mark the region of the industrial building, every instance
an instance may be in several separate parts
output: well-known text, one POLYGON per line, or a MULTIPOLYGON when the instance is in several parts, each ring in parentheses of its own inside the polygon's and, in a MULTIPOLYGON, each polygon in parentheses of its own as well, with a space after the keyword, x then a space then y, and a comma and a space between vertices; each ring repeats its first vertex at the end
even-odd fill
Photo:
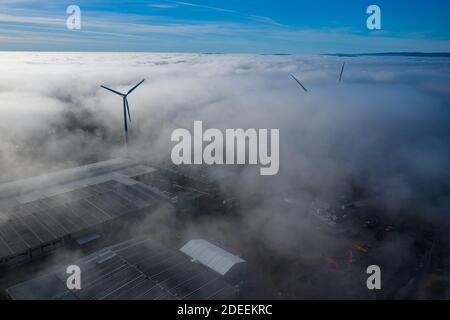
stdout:
POLYGON ((226 251, 219 247, 204 240, 191 240, 179 250, 190 257, 194 260, 213 270, 227 279, 230 283, 241 284, 242 280, 246 278, 245 274, 246 272, 246 261, 241 258, 226 251))
MULTIPOLYGON (((158 174, 159 170, 130 159, 118 158, 40 176, 0 185, 0 267, 18 262, 29 261, 34 258, 65 244, 69 240, 75 240, 79 245, 94 240, 117 225, 122 226, 124 221, 143 214, 148 214, 162 202, 172 206, 184 206, 176 194, 171 194, 151 183, 140 182, 143 180, 151 180, 152 174, 158 174)), ((181 192, 189 199, 202 197, 204 193, 192 189, 181 192)))
POLYGON ((133 239, 101 250, 85 257, 73 263, 81 268, 81 290, 68 290, 66 283, 67 279, 66 266, 50 274, 19 284, 7 289, 7 293, 11 299, 20 300, 58 300, 62 299, 89 300, 187 300, 236 299, 238 295, 238 287, 229 284, 221 274, 192 259, 188 255, 176 250, 170 250, 149 239, 133 239))
POLYGON ((118 158, 0 185, 0 268, 4 269, 6 277, 11 266, 18 265, 31 267, 37 263, 35 259, 47 255, 61 247, 66 247, 62 254, 69 257, 73 254, 86 256, 73 263, 82 269, 82 290, 72 291, 66 287, 67 276, 65 262, 48 265, 34 279, 25 281, 28 277, 5 281, 12 287, 6 290, 7 296, 12 299, 210 299, 235 299, 239 293, 237 282, 229 281, 237 264, 245 264, 243 260, 205 241, 188 243, 183 250, 170 250, 151 240, 116 236, 119 230, 129 230, 133 224, 139 224, 162 205, 182 215, 190 208, 200 211, 204 202, 207 207, 211 201, 210 193, 201 190, 196 183, 168 169, 155 168, 131 159, 118 158), (215 259, 220 256, 223 270, 207 261, 207 257, 215 259), (198 245, 203 247, 205 255, 199 255, 198 245), (108 237, 107 242, 95 241, 104 237, 108 237), (86 245, 92 245, 80 251, 86 245))

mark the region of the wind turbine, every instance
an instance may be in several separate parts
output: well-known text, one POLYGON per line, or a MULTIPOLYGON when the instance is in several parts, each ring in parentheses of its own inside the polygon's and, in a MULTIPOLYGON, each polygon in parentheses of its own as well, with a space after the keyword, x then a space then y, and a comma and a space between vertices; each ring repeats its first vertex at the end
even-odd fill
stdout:
POLYGON ((345 62, 343 62, 343 63, 340 74, 339 78, 339 82, 343 81, 342 80, 342 78, 345 66, 345 62))
POLYGON ((129 120, 131 124, 131 118, 128 100, 128 95, 130 94, 146 80, 144 79, 136 85, 125 94, 119 92, 105 86, 101 85, 101 87, 116 94, 121 96, 123 99, 123 105, 124 121, 125 139, 125 143, 127 146, 128 142, 128 120, 129 120), (127 117, 128 114, 128 119, 127 117))
POLYGON ((291 73, 291 77, 302 87, 305 92, 309 92, 308 91, 298 79, 292 74, 291 73))

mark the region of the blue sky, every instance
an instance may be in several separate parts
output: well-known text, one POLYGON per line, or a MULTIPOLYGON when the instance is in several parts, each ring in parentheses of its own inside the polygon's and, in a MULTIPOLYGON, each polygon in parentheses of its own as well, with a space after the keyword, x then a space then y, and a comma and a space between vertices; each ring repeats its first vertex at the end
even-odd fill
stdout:
POLYGON ((178 1, 158 0, 109 0, 0 0, 0 50, 87 51, 145 51, 190 52, 279 53, 348 53, 402 51, 450 52, 450 0, 413 1, 399 0, 354 0, 350 1, 322 0, 195 0, 178 1), (366 8, 371 4, 378 4, 382 13, 382 31, 369 31, 366 27, 366 8), (70 5, 79 5, 82 12, 82 30, 68 30, 66 26, 66 8, 70 5))

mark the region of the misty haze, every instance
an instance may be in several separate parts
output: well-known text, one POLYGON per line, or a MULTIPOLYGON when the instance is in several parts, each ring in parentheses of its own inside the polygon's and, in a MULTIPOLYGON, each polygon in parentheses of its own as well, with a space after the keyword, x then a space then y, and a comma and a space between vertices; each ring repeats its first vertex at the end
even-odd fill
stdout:
MULTIPOLYGON (((248 274, 240 284, 239 298, 248 299, 386 298, 391 299, 449 298, 450 154, 450 59, 443 57, 361 56, 194 54, 150 53, 73 53, 1 52, 0 57, 0 96, 2 115, 0 119, 0 184, 0 224, 9 220, 6 190, 16 181, 40 176, 42 185, 53 187, 56 172, 114 159, 133 159, 143 166, 160 170, 158 180, 148 170, 139 177, 130 173, 128 177, 160 190, 164 178, 174 196, 164 193, 151 210, 143 218, 118 228, 117 237, 100 237, 100 244, 83 248, 64 245, 58 250, 41 255, 32 263, 6 263, 0 270, 0 287, 2 291, 76 261, 105 247, 136 237, 150 237, 176 251, 190 240, 204 239, 246 260, 248 274), (247 165, 211 166, 202 165, 176 166, 171 162, 171 133, 178 128, 190 128, 200 119, 205 129, 261 128, 280 129, 279 171, 277 175, 261 177, 258 166, 247 165), (124 146, 122 101, 118 96, 101 89, 102 84, 123 93, 144 78, 144 83, 129 96, 131 116, 128 147, 124 146), (368 291, 366 268, 376 264, 383 270, 382 291, 368 291), (186 199, 192 191, 207 198, 206 204, 186 199), (302 90, 289 74, 294 75, 308 91, 302 90), (345 69, 339 82, 341 67, 345 61, 345 69)), ((6 231, 0 228, 0 240, 6 237, 6 231)))

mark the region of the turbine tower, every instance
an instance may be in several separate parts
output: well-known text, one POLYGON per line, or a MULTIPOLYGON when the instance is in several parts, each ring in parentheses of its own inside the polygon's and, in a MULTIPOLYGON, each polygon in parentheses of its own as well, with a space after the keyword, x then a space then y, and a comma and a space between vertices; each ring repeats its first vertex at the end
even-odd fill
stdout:
POLYGON ((123 99, 123 103, 124 123, 125 139, 125 143, 127 146, 128 142, 128 120, 129 120, 131 124, 131 118, 128 100, 128 95, 130 94, 146 80, 144 79, 136 85, 125 94, 121 93, 117 91, 102 85, 100 86, 103 88, 116 94, 121 96, 123 99), (128 114, 128 119, 127 117, 128 114))

